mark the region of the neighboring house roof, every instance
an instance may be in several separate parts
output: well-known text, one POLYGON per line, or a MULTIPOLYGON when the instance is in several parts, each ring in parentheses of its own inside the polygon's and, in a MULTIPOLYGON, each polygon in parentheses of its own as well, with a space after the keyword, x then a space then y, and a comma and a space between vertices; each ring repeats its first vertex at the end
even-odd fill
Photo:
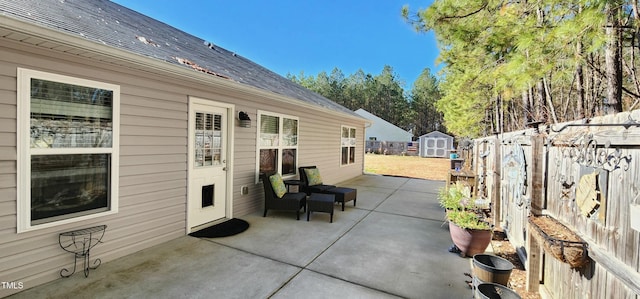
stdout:
MULTIPOLYGON (((165 62, 170 64, 183 66, 209 75, 247 85, 360 118, 350 110, 279 75, 237 54, 210 42, 194 36, 144 15, 109 1, 103 0, 2 0, 0 4, 0 16, 7 17, 75 36, 81 39, 87 40, 165 62)), ((0 17, 0 27, 2 27, 2 17, 0 17)))
POLYGON ((355 113, 369 120, 373 123, 370 127, 367 127, 365 133, 367 138, 371 137, 375 137, 381 141, 411 141, 413 134, 410 132, 406 131, 379 117, 361 108, 357 110, 356 109, 355 113))

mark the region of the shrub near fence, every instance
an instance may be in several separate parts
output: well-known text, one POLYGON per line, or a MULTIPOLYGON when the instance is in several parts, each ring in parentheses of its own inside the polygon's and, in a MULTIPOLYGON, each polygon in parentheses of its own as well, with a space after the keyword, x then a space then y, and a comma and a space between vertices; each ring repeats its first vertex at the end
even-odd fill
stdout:
POLYGON ((529 291, 539 291, 552 298, 640 298, 640 227, 632 220, 640 218, 640 109, 632 112, 593 118, 587 123, 582 121, 546 126, 474 140, 473 169, 477 177, 478 195, 491 199, 493 220, 502 226, 509 236, 509 240, 518 250, 528 273, 527 287, 529 291), (540 225, 542 218, 549 218, 578 236, 585 245, 587 262, 579 267, 559 258, 545 242, 564 238, 553 230, 544 232, 537 226, 554 227, 550 225, 540 225), (535 217, 537 232, 533 233, 528 217, 535 217))

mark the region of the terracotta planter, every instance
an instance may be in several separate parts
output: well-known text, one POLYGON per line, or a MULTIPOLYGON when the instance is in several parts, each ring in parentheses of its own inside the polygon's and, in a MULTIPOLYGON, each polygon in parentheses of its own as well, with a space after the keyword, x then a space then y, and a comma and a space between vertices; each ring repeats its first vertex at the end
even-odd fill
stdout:
POLYGON ((450 221, 449 226, 450 234, 453 242, 458 248, 462 257, 468 256, 471 257, 476 254, 484 253, 491 240, 491 230, 479 230, 463 229, 456 225, 450 221))

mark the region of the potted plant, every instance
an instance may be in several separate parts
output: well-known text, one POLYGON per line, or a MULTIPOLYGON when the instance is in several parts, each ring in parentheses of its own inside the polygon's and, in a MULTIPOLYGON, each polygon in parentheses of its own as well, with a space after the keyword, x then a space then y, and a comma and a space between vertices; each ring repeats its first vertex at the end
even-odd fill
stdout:
POLYGON ((447 211, 453 210, 457 210, 473 208, 471 197, 471 191, 470 187, 460 182, 455 182, 457 183, 452 184, 447 188, 440 189, 438 197, 441 208, 442 207, 447 211))
POLYGON ((458 253, 463 257, 485 252, 491 240, 491 226, 485 220, 480 211, 474 207, 474 204, 470 197, 470 188, 461 183, 457 183, 451 185, 445 189, 440 191, 439 196, 440 204, 446 211, 446 218, 449 223, 450 234, 454 244, 448 251, 458 253))

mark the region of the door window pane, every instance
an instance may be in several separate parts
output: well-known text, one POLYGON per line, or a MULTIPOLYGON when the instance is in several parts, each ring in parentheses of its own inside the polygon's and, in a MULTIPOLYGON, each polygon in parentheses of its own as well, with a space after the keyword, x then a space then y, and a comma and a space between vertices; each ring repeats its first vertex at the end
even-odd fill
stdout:
POLYGON ((223 143, 222 136, 222 115, 214 114, 213 117, 213 124, 211 134, 212 141, 211 150, 211 159, 213 165, 221 165, 222 141, 223 143))
POLYGON ((195 153, 194 158, 194 162, 196 167, 219 165, 221 164, 222 140, 222 116, 218 114, 198 112, 195 113, 195 128, 194 149, 195 153))

